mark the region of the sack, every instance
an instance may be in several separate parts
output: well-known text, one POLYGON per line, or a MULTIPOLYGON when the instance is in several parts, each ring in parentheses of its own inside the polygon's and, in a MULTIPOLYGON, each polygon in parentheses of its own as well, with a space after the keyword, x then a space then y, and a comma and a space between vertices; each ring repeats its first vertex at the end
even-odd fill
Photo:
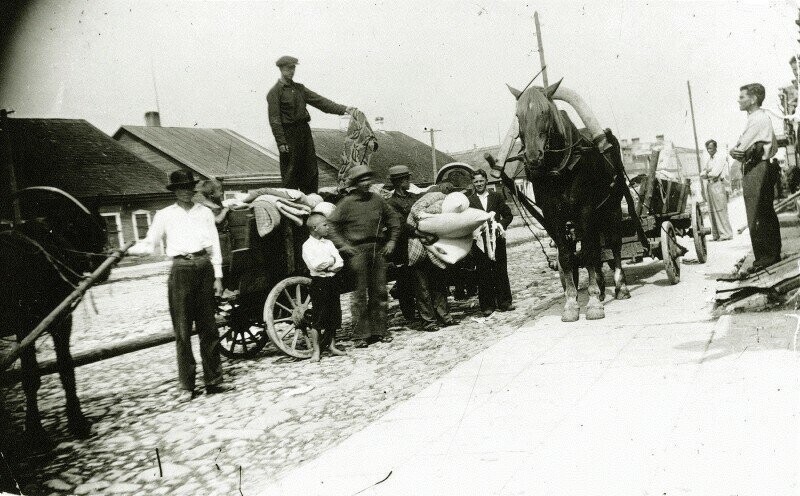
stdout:
POLYGON ((461 213, 451 213, 431 214, 428 216, 420 218, 418 226, 419 231, 435 234, 441 238, 461 238, 468 237, 471 239, 475 230, 494 215, 494 213, 472 208, 468 208, 461 213))
POLYGON ((325 202, 324 201, 319 203, 312 209, 312 213, 319 213, 323 214, 326 218, 331 216, 337 207, 333 203, 325 202))
POLYGON ((450 239, 441 239, 429 246, 424 246, 430 253, 440 260, 448 264, 452 265, 465 258, 470 253, 473 242, 471 233, 469 237, 465 237, 450 239))
POLYGON ((443 201, 441 207, 441 213, 460 213, 469 208, 469 200, 466 195, 460 192, 454 192, 447 195, 443 201))
POLYGON ((280 223, 281 219, 281 215, 278 209, 272 199, 274 197, 267 195, 262 195, 252 203, 253 212, 256 220, 257 229, 259 236, 264 237, 275 229, 280 223))

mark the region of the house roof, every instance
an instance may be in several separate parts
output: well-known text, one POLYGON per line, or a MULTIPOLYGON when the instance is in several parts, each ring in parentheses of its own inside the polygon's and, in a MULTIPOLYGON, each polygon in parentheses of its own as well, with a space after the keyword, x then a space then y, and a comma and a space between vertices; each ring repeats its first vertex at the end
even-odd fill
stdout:
MULTIPOLYGON (((412 176, 410 180, 416 184, 429 184, 435 181, 432 165, 430 146, 399 131, 376 131, 376 137, 380 148, 371 155, 370 166, 376 172, 376 181, 384 181, 388 176, 388 169, 395 165, 407 165, 411 170, 412 176)), ((312 129, 317 157, 338 170, 341 163, 341 156, 345 146, 346 132, 334 129, 312 129)), ((436 150, 437 164, 439 168, 456 160, 452 156, 436 150)))
POLYGON ((164 193, 168 178, 162 171, 140 158, 116 141, 85 120, 38 118, 8 118, 8 128, 17 183, 18 188, 34 186, 52 186, 62 189, 78 198, 164 193))
POLYGON ((279 161, 277 156, 272 152, 239 134, 229 129, 219 128, 199 128, 147 126, 122 126, 114 135, 115 140, 126 132, 165 155, 186 166, 205 177, 254 174, 280 177, 279 161))
MULTIPOLYGON (((492 170, 484 158, 484 154, 489 152, 496 160, 499 152, 500 145, 476 148, 456 152, 452 152, 451 156, 457 160, 468 164, 477 169, 482 169, 488 173, 492 170)), ((521 150, 521 142, 517 140, 508 156, 516 155, 521 150)), ((514 177, 524 177, 525 174, 523 169, 519 166, 518 172, 514 177)), ((499 181, 499 179, 493 179, 490 174, 490 181, 499 181)))

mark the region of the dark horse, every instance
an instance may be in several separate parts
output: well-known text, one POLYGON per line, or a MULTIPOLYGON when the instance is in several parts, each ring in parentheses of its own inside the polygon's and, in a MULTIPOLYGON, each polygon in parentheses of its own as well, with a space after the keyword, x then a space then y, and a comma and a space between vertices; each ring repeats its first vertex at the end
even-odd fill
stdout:
MULTIPOLYGON (((18 193, 23 214, 21 223, 7 224, 0 232, 0 320, 3 324, 0 333, 4 336, 15 336, 19 342, 26 336, 59 304, 70 294, 85 272, 94 271, 106 257, 101 254, 106 245, 106 228, 99 215, 93 214, 71 196, 53 188, 40 187, 23 190, 18 193)), ((83 415, 77 394, 74 366, 70 351, 71 315, 67 314, 48 329, 53 339, 59 375, 65 392, 68 427, 75 436, 84 437, 89 436, 91 424, 83 415)), ((41 383, 34 345, 23 350, 20 357, 22 370, 22 384, 26 399, 26 416, 25 427, 27 440, 35 446, 46 445, 48 437, 43 429, 37 401, 37 393, 41 383)))
POLYGON ((600 319, 605 317, 602 301, 605 295, 601 256, 604 246, 612 251, 616 299, 630 298, 621 267, 622 219, 621 203, 622 191, 617 178, 594 145, 581 134, 565 112, 559 110, 552 101, 561 81, 547 88, 531 87, 523 92, 508 87, 517 99, 516 113, 523 150, 518 157, 522 159, 538 205, 542 212, 546 229, 558 248, 559 270, 565 290, 566 301, 562 314, 562 321, 569 322, 579 320, 579 306, 577 300, 577 271, 579 266, 586 266, 589 276, 589 299, 586 310, 586 319, 600 319))

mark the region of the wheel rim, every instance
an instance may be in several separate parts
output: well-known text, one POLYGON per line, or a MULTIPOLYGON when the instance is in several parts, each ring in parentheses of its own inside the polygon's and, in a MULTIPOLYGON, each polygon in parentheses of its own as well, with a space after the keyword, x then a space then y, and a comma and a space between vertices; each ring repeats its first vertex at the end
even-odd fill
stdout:
POLYGON ((693 236, 697 258, 700 263, 705 263, 707 259, 707 244, 702 210, 701 206, 698 202, 695 206, 693 219, 693 236))
POLYGON ((252 318, 244 320, 235 313, 244 311, 236 305, 232 305, 230 309, 223 312, 218 321, 219 345, 220 353, 229 358, 245 358, 254 356, 266 345, 268 338, 264 324, 252 318))
POLYGON ((304 318, 305 312, 311 308, 309 289, 310 279, 303 277, 293 277, 284 280, 277 284, 270 293, 265 304, 264 315, 268 334, 275 346, 288 355, 300 358, 310 357, 312 350, 310 339, 305 331, 304 318))
POLYGON ((674 228, 669 221, 665 221, 662 225, 661 236, 661 240, 662 256, 668 278, 673 285, 680 281, 680 265, 679 260, 680 256, 674 228))

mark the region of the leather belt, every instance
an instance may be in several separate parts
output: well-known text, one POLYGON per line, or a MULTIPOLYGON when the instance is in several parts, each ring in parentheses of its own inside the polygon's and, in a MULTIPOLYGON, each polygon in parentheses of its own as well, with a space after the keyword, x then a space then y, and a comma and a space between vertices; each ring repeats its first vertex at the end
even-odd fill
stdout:
POLYGON ((197 257, 199 257, 207 255, 207 251, 203 248, 202 250, 192 253, 174 256, 173 259, 180 259, 191 260, 197 257))

